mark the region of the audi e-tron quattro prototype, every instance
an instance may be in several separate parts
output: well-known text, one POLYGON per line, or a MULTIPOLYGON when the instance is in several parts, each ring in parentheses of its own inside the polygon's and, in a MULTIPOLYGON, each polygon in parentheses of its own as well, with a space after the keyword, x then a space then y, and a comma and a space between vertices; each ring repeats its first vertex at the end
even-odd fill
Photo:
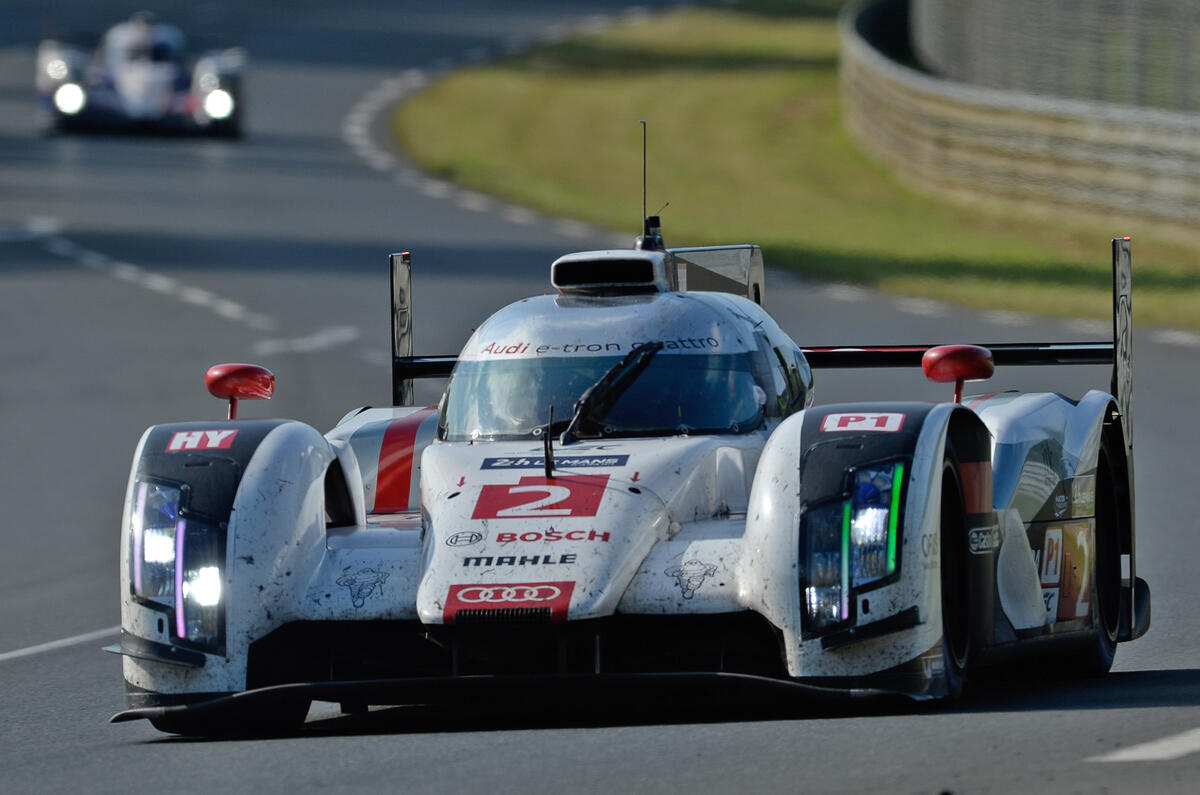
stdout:
POLYGON ((38 123, 42 131, 93 130, 175 132, 230 137, 241 136, 243 113, 242 76, 247 58, 241 48, 205 51, 191 58, 181 29, 158 21, 153 15, 142 12, 107 29, 97 45, 85 47, 59 39, 44 39, 37 48, 35 81, 38 123))
POLYGON ((392 255, 393 406, 353 410, 326 434, 295 420, 235 419, 237 399, 271 396, 274 376, 255 365, 219 365, 207 373, 211 393, 230 400, 230 418, 158 425, 144 432, 134 455, 121 532, 122 655, 128 706, 114 721, 147 718, 167 733, 215 733, 298 724, 315 698, 358 711, 368 705, 454 703, 531 685, 539 695, 634 685, 785 689, 798 694, 903 694, 915 699, 954 698, 980 667, 1040 654, 1084 676, 1108 671, 1118 643, 1140 637, 1150 622, 1149 588, 1136 574, 1130 400, 1129 241, 1114 240, 1114 340, 1093 343, 912 346, 802 350, 763 309, 763 261, 756 245, 665 250, 652 217, 634 249, 570 253, 550 265, 551 293, 516 302, 483 321, 458 356, 412 356, 408 253, 392 255), (814 368, 918 367, 946 386, 947 402, 889 401, 815 405, 814 368), (963 382, 988 378, 996 365, 1112 363, 1112 387, 1070 399, 1055 392, 962 395, 963 382), (414 377, 450 376, 438 406, 410 406, 414 377))

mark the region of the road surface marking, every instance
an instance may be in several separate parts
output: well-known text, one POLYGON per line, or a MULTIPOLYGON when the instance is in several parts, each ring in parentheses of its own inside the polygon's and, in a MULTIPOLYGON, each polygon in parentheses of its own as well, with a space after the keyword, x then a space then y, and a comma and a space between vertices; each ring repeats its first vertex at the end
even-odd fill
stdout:
POLYGON ((570 237, 585 237, 592 233, 592 227, 582 222, 574 220, 559 220, 554 223, 554 229, 560 234, 570 237))
POLYGON ((71 260, 81 266, 102 274, 210 311, 223 318, 243 324, 257 331, 268 331, 274 328, 275 322, 265 315, 251 312, 237 302, 217 296, 207 290, 182 284, 170 277, 149 271, 133 263, 116 261, 104 253, 85 248, 56 233, 62 226, 52 219, 34 218, 27 222, 26 229, 37 239, 44 250, 56 256, 71 260), (40 234, 39 230, 52 228, 56 230, 53 234, 40 234))
POLYGON ((462 207, 471 211, 478 212, 488 212, 493 208, 494 202, 490 197, 477 193, 469 191, 460 191, 456 202, 462 207))
POLYGON ((426 195, 434 198, 443 199, 451 197, 454 193, 454 187, 449 183, 434 179, 427 178, 420 186, 419 190, 426 195))
POLYGON ((1127 762, 1166 761, 1180 758, 1200 751, 1200 728, 1198 728, 1160 739, 1120 749, 1108 753, 1086 758, 1086 762, 1127 762))
POLYGON ((928 299, 914 298, 902 298, 896 299, 896 306, 903 312, 919 316, 930 317, 938 316, 944 314, 946 309, 945 305, 940 302, 928 299))
POLYGON ((1112 335, 1112 329, 1111 321, 1106 322, 1098 320, 1076 319, 1067 322, 1067 327, 1075 332, 1083 334, 1104 335, 1112 335))
POLYGON ((1164 330, 1155 332, 1150 337, 1155 341, 1164 344, 1194 347, 1200 347, 1200 334, 1193 332, 1178 330, 1164 330))
POLYGON ((312 353, 324 351, 354 342, 360 337, 360 329, 352 326, 340 326, 320 330, 308 336, 289 340, 276 339, 263 340, 253 345, 253 353, 260 356, 287 353, 312 353))
POLYGON ((538 216, 536 213, 526 208, 520 207, 510 206, 503 211, 502 216, 508 222, 521 225, 531 225, 537 222, 538 216))
MULTIPOLYGON (((504 204, 495 199, 425 175, 400 160, 391 146, 382 146, 372 139, 371 130, 381 127, 376 122, 380 115, 424 88, 433 80, 451 72, 463 65, 480 64, 500 55, 512 54, 537 44, 558 42, 576 33, 590 33, 612 24, 617 20, 607 14, 590 15, 574 24, 556 23, 548 25, 534 36, 505 39, 496 51, 481 47, 465 50, 460 60, 447 56, 438 57, 423 68, 411 68, 398 75, 381 80, 360 96, 341 121, 341 139, 365 165, 378 172, 389 175, 401 186, 415 189, 431 199, 452 201, 467 211, 496 214, 505 221, 519 225, 530 225, 541 217, 532 211, 504 204)), ((599 233, 592 226, 573 220, 559 220, 548 226, 552 231, 565 238, 585 238, 599 233)), ((644 19, 648 14, 643 7, 631 7, 623 17, 628 20, 644 19)))
POLYGON ((102 639, 116 634, 121 631, 120 625, 36 645, 0 654, 0 662, 27 657, 102 639))
POLYGON ((983 313, 983 319, 987 322, 997 325, 1008 326, 1022 326, 1033 322, 1034 318, 1031 316, 1023 313, 1003 310, 995 310, 983 313))
POLYGON ((843 283, 834 283, 824 286, 825 295, 835 300, 846 301, 856 301, 863 300, 868 297, 868 293, 865 289, 855 286, 843 283))

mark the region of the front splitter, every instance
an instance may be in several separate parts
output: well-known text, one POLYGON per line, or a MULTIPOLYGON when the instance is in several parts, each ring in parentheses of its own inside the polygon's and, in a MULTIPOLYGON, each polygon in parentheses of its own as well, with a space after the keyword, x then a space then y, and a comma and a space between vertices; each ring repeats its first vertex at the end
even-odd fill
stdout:
POLYGON ((181 720, 202 722, 209 725, 250 712, 261 714, 304 706, 313 701, 376 706, 425 705, 469 706, 485 703, 493 707, 563 704, 563 698, 585 706, 613 705, 626 701, 672 700, 702 694, 705 702, 715 709, 729 706, 803 710, 818 705, 849 704, 875 700, 926 701, 928 697, 890 689, 857 687, 832 687, 801 681, 733 673, 642 673, 630 674, 481 675, 283 684, 253 689, 194 703, 126 709, 112 716, 111 723, 148 719, 159 725, 170 725, 181 720))

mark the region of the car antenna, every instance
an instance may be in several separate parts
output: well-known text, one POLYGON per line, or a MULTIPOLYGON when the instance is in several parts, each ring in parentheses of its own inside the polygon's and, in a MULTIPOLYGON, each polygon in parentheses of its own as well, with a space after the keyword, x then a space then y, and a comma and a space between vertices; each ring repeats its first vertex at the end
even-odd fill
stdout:
POLYGON ((647 179, 647 124, 646 120, 640 120, 643 134, 643 189, 642 193, 643 233, 635 240, 635 250, 664 251, 664 245, 661 230, 660 215, 647 216, 647 191, 646 187, 647 179))
POLYGON ((554 463, 552 441, 552 430, 554 422, 553 417, 553 403, 549 408, 549 421, 543 438, 544 452, 544 470, 546 479, 551 479, 553 475, 554 463))
POLYGON ((644 119, 639 121, 642 127, 643 139, 643 186, 642 207, 643 223, 647 217, 647 123, 644 119))

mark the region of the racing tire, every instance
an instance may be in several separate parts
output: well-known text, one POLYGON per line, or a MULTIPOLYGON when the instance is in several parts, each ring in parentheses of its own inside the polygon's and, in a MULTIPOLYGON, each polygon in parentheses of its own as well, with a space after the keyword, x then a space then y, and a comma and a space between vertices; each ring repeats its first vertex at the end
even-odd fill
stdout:
POLYGON ((1095 636, 1087 645, 1062 658, 1063 673, 1080 678, 1103 676, 1110 670, 1115 657, 1119 628, 1121 596, 1121 549, 1122 524, 1120 507, 1116 490, 1116 474, 1113 467, 1107 437, 1101 443, 1098 459, 1095 488, 1095 558, 1091 580, 1091 618, 1096 631, 1095 636))
POLYGON ((945 698, 952 701, 959 699, 965 688, 970 660, 971 642, 969 568, 965 504, 957 459, 952 448, 947 445, 942 472, 942 491, 940 509, 939 533, 942 630, 942 646, 946 689, 945 698))

